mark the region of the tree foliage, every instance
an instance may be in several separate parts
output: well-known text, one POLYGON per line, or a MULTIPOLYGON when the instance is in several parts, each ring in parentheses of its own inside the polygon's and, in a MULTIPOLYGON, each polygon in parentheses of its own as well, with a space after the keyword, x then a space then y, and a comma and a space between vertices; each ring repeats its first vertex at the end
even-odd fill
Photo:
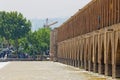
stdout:
POLYGON ((20 38, 26 35, 26 33, 28 33, 31 28, 31 23, 28 19, 27 21, 26 18, 24 18, 22 14, 17 12, 6 12, 2 11, 4 12, 0 12, 0 35, 6 38, 7 40, 11 38, 12 39, 20 38))
POLYGON ((24 52, 33 54, 34 53, 41 54, 47 50, 49 49, 50 43, 50 28, 40 28, 39 30, 32 32, 31 29, 31 22, 24 17, 23 16, 21 13, 15 12, 9 12, 1 11, 0 14, 0 36, 5 38, 8 42, 9 44, 9 40, 16 48, 18 50, 16 51, 21 50, 24 52))
POLYGON ((4 12, 0 12, 0 34, 3 38, 4 36, 6 40, 9 40, 11 36, 11 34, 9 34, 13 31, 11 30, 12 28, 11 26, 10 28, 9 21, 10 16, 8 16, 8 13, 3 11, 4 12))
POLYGON ((26 33, 27 35, 31 28, 31 22, 25 18, 24 18, 22 14, 17 12, 9 12, 1 11, 0 14, 0 34, 3 38, 4 36, 7 41, 8 39, 8 44, 10 39, 11 39, 15 41, 16 47, 18 50, 18 39, 23 38, 21 37, 25 37, 26 33))
POLYGON ((39 54, 43 54, 42 53, 49 49, 50 43, 50 28, 40 28, 40 29, 34 32, 29 32, 29 34, 27 38, 28 41, 30 46, 32 47, 30 48, 39 54))

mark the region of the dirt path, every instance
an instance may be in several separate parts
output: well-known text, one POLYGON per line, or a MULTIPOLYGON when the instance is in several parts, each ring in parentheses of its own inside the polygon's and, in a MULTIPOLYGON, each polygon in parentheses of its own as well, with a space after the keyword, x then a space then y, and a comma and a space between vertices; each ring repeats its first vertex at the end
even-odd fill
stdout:
MULTIPOLYGON (((12 62, 8 64, 8 65, 1 69, 0 70, 0 80, 106 80, 103 76, 97 76, 96 74, 85 72, 87 71, 82 70, 69 66, 55 62, 46 62, 42 61, 44 62, 12 62), (100 78, 101 77, 103 78, 100 78)), ((107 80, 111 80, 112 79, 107 79, 107 80)))

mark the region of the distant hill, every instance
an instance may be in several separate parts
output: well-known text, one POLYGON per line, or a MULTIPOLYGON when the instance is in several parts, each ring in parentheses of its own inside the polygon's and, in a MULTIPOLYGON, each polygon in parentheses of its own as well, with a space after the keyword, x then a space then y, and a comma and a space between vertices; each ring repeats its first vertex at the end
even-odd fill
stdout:
MULTIPOLYGON (((30 19, 32 23, 32 31, 38 30, 40 28, 44 26, 42 25, 44 25, 46 21, 45 20, 47 19, 30 19)), ((50 27, 52 27, 53 28, 58 27, 65 22, 68 18, 49 18, 49 23, 51 23, 57 21, 58 21, 58 23, 50 27)))

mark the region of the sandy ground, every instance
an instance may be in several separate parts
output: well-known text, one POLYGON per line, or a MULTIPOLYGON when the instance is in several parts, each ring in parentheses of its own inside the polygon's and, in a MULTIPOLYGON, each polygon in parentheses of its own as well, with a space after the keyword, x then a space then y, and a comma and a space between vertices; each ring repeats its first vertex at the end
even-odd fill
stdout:
POLYGON ((81 69, 79 69, 69 66, 55 62, 44 61, 42 62, 36 62, 32 61, 34 62, 11 62, 7 65, 4 68, 0 69, 0 80, 113 80, 110 78, 106 79, 104 76, 102 76, 95 74, 87 72, 81 69))
POLYGON ((11 62, 0 62, 0 69, 4 67, 10 63, 11 62))

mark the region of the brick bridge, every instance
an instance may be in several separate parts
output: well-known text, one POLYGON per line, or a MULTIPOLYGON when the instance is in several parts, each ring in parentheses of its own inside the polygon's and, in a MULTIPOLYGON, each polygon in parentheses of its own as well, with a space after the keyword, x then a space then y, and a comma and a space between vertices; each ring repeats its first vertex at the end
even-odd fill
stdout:
POLYGON ((60 62, 65 64, 70 65, 77 67, 83 68, 88 71, 91 71, 96 73, 103 74, 107 76, 112 76, 112 78, 120 78, 120 0, 93 0, 83 8, 81 9, 74 15, 63 24, 59 27, 51 31, 51 46, 50 50, 51 60, 60 62))

